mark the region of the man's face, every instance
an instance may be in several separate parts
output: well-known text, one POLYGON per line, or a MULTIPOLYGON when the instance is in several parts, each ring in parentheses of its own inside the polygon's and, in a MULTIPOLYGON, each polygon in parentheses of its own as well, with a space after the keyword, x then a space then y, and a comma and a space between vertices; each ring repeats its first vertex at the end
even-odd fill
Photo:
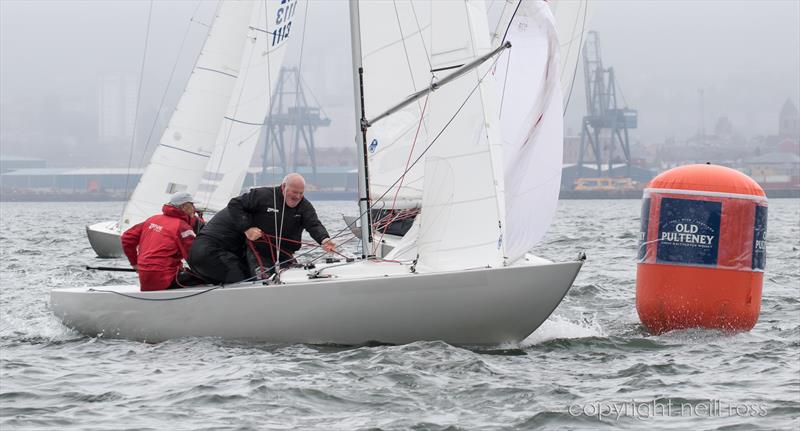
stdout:
POLYGON ((304 190, 304 184, 300 181, 289 181, 280 186, 283 193, 285 202, 288 207, 293 208, 297 206, 303 198, 304 190))
POLYGON ((195 213, 195 208, 194 203, 190 202, 189 203, 185 203, 180 206, 179 208, 185 213, 190 216, 193 216, 195 213))

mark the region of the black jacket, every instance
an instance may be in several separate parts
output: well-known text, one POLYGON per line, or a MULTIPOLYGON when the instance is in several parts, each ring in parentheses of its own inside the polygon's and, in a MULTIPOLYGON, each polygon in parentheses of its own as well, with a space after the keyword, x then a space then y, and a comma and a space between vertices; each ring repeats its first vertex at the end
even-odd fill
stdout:
POLYGON ((319 243, 330 235, 319 220, 312 204, 305 197, 294 209, 284 205, 284 198, 279 186, 271 187, 255 188, 240 196, 231 199, 227 207, 215 215, 200 232, 198 239, 202 236, 212 237, 221 247, 235 253, 241 253, 245 246, 245 231, 252 227, 259 227, 265 234, 278 236, 276 230, 280 232, 282 223, 282 238, 298 242, 282 241, 281 248, 292 253, 299 249, 303 229, 309 232, 313 239, 319 243))

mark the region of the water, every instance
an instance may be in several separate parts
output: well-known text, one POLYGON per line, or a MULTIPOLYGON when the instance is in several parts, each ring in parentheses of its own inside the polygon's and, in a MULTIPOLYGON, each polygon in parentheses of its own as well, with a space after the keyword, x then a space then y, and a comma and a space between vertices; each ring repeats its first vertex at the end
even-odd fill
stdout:
MULTIPOLYGON (((124 260, 96 260, 85 237, 84 225, 116 216, 120 203, 2 203, 0 216, 0 429, 369 429, 530 429, 666 428, 671 429, 800 429, 800 200, 770 201, 767 269, 760 320, 752 331, 732 335, 710 330, 686 330, 652 337, 639 323, 635 308, 635 255, 640 205, 639 201, 561 201, 556 221, 537 253, 553 260, 573 259, 583 249, 589 257, 571 291, 548 321, 520 345, 471 350, 438 342, 420 342, 399 346, 332 346, 261 344, 192 337, 155 344, 84 337, 63 327, 48 310, 48 290, 54 287, 116 284, 136 280, 132 274, 84 271, 84 265, 124 265, 124 260)), ((330 231, 343 227, 338 214, 355 212, 354 204, 318 201, 317 207, 330 231)))

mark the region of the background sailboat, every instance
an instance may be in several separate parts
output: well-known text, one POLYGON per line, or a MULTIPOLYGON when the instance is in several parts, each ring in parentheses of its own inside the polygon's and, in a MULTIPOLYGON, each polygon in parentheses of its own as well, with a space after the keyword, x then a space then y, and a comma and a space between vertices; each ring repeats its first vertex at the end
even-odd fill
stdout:
MULTIPOLYGON (((123 255, 119 238, 126 229, 161 211, 161 207, 171 193, 188 190, 200 202, 207 204, 198 208, 220 209, 217 204, 239 193, 269 101, 271 86, 283 61, 289 37, 267 34, 264 29, 268 19, 263 4, 244 0, 221 1, 216 17, 181 98, 141 179, 124 209, 120 220, 103 222, 87 227, 87 236, 99 257, 117 257, 123 255), (218 187, 216 183, 224 179, 225 187, 218 187)), ((296 0, 283 4, 287 11, 283 18, 285 24, 290 22, 297 5, 296 0)))
MULTIPOLYGON (((507 189, 498 88, 491 74, 507 51, 492 44, 484 1, 477 0, 429 3, 431 37, 426 42, 429 62, 426 69, 441 84, 419 91, 416 97, 429 99, 429 137, 415 162, 423 166, 422 207, 415 234, 404 236, 414 256, 388 260, 368 258, 342 264, 321 264, 312 269, 290 268, 269 282, 247 282, 221 287, 190 288, 177 291, 139 292, 136 286, 54 289, 50 297, 54 313, 67 324, 87 333, 154 341, 183 336, 214 336, 293 342, 329 342, 351 344, 373 340, 394 343, 434 339, 460 344, 492 344, 521 341, 538 327, 561 302, 582 265, 582 259, 558 264, 524 253, 523 247, 506 241, 506 233, 525 230, 527 242, 540 227, 508 223, 505 214, 518 209, 506 200, 507 189)), ((365 86, 356 85, 356 112, 365 133, 358 137, 362 161, 383 114, 362 115, 361 88, 366 99, 369 79, 393 80, 401 70, 387 71, 388 75, 371 77, 361 66, 366 55, 359 40, 382 27, 369 8, 385 6, 386 2, 350 2, 354 77, 358 84, 363 75, 365 86)), ((546 97, 544 101, 537 100, 523 117, 541 118, 533 123, 520 122, 522 141, 517 141, 520 157, 530 158, 529 149, 541 145, 561 145, 561 139, 550 140, 541 122, 561 121, 559 80, 543 80, 531 96, 546 97)), ((540 76, 551 76, 558 63, 558 44, 551 14, 544 2, 523 2, 509 20, 513 23, 541 24, 520 27, 521 31, 535 32, 546 48, 537 52, 518 51, 518 55, 542 56, 540 76)), ((361 166, 360 196, 369 198, 366 164, 361 166)), ((362 231, 365 253, 371 249, 368 229, 362 231)), ((368 219, 368 201, 361 198, 362 220, 368 219)), ((402 111, 402 107, 389 107, 386 119, 402 111)), ((404 106, 415 104, 412 97, 404 106)))

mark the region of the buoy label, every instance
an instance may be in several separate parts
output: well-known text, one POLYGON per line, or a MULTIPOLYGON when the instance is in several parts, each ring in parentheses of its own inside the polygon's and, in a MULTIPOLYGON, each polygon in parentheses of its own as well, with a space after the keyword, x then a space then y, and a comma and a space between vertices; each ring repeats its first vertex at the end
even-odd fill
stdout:
POLYGON ((671 198, 661 198, 657 253, 657 263, 672 263, 693 265, 716 266, 719 246, 719 237, 722 202, 671 198))
POLYGON ((766 263, 766 242, 767 220, 767 206, 757 205, 755 211, 755 218, 753 242, 752 257, 752 269, 764 271, 766 263))

